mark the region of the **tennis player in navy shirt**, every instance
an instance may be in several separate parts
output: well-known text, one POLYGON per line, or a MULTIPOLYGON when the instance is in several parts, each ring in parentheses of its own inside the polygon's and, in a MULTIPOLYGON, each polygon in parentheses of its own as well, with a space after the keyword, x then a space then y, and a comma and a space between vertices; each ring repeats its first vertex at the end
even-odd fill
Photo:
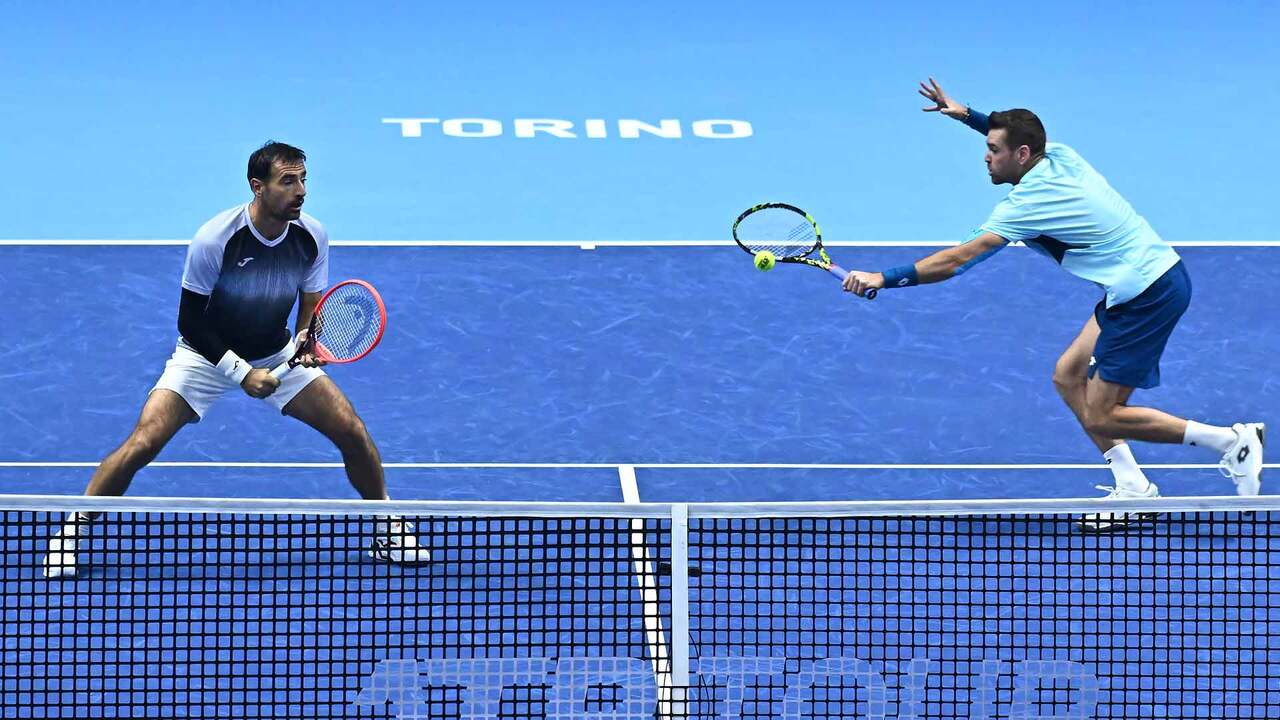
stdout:
MULTIPOLYGON (((182 427, 200 420, 216 400, 237 390, 311 426, 329 438, 341 452, 350 484, 367 500, 388 499, 379 451, 347 397, 319 367, 323 363, 308 352, 299 357, 301 364, 277 380, 269 370, 295 356, 295 348, 305 346, 310 318, 328 283, 328 237, 321 223, 301 211, 306 197, 306 153, 285 143, 267 142, 250 156, 247 176, 253 200, 219 213, 198 230, 187 251, 177 323, 180 336, 173 354, 145 402, 136 425, 126 440, 100 463, 86 488, 86 495, 123 495, 138 470, 150 463, 182 427), (288 315, 297 301, 296 337, 287 329, 288 315)), ((95 515, 73 512, 50 540, 43 566, 46 578, 74 577, 78 570, 77 541, 95 515)), ((388 516, 379 520, 370 555, 385 561, 411 563, 428 561, 430 552, 418 546, 410 524, 388 516)))

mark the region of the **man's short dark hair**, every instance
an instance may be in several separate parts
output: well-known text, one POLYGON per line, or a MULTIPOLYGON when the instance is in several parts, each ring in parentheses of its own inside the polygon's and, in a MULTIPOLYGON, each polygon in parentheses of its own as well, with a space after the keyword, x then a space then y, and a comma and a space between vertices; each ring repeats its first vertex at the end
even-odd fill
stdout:
POLYGON ((249 180, 256 179, 265 182, 270 179, 273 165, 277 162, 294 163, 305 162, 306 158, 305 152, 299 148, 275 141, 268 141, 252 153, 249 159, 247 176, 249 180))
POLYGON ((1006 129, 1006 137, 1008 145, 1014 150, 1023 145, 1027 145, 1031 151, 1032 155, 1041 155, 1045 152, 1046 134, 1044 127, 1039 118, 1029 110, 1017 108, 1005 111, 992 112, 989 118, 989 129, 1006 129))

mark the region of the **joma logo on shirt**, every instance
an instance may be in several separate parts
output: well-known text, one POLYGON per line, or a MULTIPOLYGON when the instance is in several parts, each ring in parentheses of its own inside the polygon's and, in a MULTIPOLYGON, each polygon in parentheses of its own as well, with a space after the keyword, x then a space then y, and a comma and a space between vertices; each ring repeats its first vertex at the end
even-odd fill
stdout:
POLYGON ((254 257, 250 256, 240 260, 237 264, 238 267, 245 267, 250 261, 254 260, 254 257))

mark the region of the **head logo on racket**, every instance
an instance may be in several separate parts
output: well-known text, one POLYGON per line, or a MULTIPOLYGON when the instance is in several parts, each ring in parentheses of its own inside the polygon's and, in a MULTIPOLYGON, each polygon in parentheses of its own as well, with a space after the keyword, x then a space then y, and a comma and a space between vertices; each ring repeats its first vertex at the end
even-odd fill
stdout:
POLYGON ((296 350, 294 356, 270 371, 278 379, 298 364, 299 358, 310 352, 326 363, 351 363, 368 355, 381 340, 386 327, 386 309, 381 297, 372 285, 362 280, 348 280, 338 284, 325 293, 317 304, 309 324, 307 342, 296 350))

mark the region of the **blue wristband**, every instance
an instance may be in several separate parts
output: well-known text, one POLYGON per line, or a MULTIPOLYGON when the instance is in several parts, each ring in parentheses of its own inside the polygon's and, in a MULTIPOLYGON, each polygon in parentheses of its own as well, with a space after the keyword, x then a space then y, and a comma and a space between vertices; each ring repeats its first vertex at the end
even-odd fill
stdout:
POLYGON ((884 289, 892 288, 913 286, 918 284, 918 275, 914 264, 891 268, 882 272, 884 280, 884 289))
POLYGON ((961 121, 971 128, 985 135, 989 132, 990 124, 988 115, 969 107, 966 118, 961 121))

